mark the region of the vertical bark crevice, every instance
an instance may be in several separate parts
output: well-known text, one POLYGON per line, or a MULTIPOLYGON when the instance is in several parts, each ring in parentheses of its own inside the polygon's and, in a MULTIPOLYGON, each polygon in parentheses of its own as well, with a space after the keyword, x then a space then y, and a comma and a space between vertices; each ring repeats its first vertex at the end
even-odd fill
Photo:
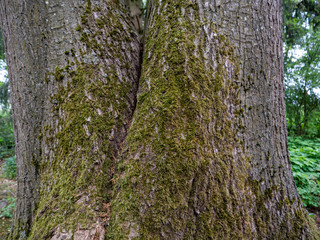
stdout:
POLYGON ((26 5, 25 1, 5 0, 5 4, 0 6, 0 14, 6 39, 10 79, 12 79, 12 92, 19 167, 18 174, 19 191, 15 226, 10 239, 160 239, 317 239, 316 232, 301 204, 292 179, 286 141, 282 75, 282 61, 280 1, 258 1, 174 0, 148 0, 144 37, 141 36, 140 1, 62 0, 36 1, 26 5))
POLYGON ((247 233, 247 229, 241 229, 242 225, 234 222, 246 219, 244 206, 239 196, 244 195, 245 187, 243 183, 248 165, 243 148, 237 141, 236 131, 241 130, 240 122, 234 121, 241 113, 237 99, 237 88, 233 81, 238 78, 238 62, 227 39, 218 33, 213 24, 205 19, 205 15, 200 15, 202 5, 195 3, 182 3, 178 1, 169 1, 155 2, 149 4, 146 45, 137 109, 123 149, 118 168, 119 179, 115 191, 115 198, 112 203, 113 213, 108 237, 112 239, 130 238, 167 239, 199 238, 204 239, 219 235, 221 227, 228 228, 224 236, 234 237, 247 233), (231 211, 233 206, 239 206, 238 211, 231 211), (221 225, 213 225, 214 221, 219 221, 221 225))
MULTIPOLYGON (((127 7, 130 14, 131 20, 131 22, 136 30, 139 36, 139 63, 137 69, 137 81, 135 85, 135 89, 133 90, 134 94, 133 93, 134 99, 134 105, 132 108, 132 114, 129 119, 130 119, 130 121, 129 128, 125 130, 129 130, 131 124, 133 119, 134 113, 136 109, 137 105, 137 97, 139 89, 141 74, 142 74, 143 58, 145 46, 145 42, 144 42, 146 30, 145 21, 146 21, 146 17, 144 14, 144 12, 142 0, 125 0, 124 2, 127 7)), ((123 139, 122 143, 124 142, 127 136, 127 133, 126 135, 123 139)), ((120 148, 119 152, 120 154, 121 150, 120 148)), ((115 158, 118 158, 118 154, 117 157, 115 158)))
POLYGON ((112 203, 112 215, 107 237, 112 239, 123 238, 168 239, 199 238, 203 239, 228 238, 252 239, 263 238, 315 238, 316 234, 297 195, 291 174, 287 151, 281 144, 286 141, 281 69, 281 29, 280 2, 261 1, 262 6, 254 1, 245 2, 191 1, 184 3, 180 1, 148 1, 144 59, 137 107, 131 127, 119 160, 118 178, 112 203), (286 179, 287 185, 283 188, 282 179, 286 179))

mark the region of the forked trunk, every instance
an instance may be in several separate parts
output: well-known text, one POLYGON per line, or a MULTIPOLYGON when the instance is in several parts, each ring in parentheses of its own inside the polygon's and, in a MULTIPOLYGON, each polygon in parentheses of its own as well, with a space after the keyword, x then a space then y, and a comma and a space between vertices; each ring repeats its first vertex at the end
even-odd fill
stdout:
POLYGON ((109 1, 51 0, 44 2, 33 1, 28 6, 16 0, 5 1, 0 7, 1 19, 7 45, 7 54, 11 84, 17 146, 18 176, 18 200, 14 227, 9 239, 236 239, 319 239, 319 233, 303 207, 294 183, 288 154, 284 99, 282 45, 281 0, 244 1, 186 0, 148 0, 145 24, 143 64, 140 60, 139 29, 141 25, 140 13, 135 1, 109 1))
POLYGON ((288 153, 284 102, 281 1, 172 1, 149 1, 147 16, 145 48, 138 100, 133 122, 123 148, 117 171, 118 178, 111 210, 111 223, 107 232, 109 239, 317 239, 316 229, 303 207, 294 184, 288 153))

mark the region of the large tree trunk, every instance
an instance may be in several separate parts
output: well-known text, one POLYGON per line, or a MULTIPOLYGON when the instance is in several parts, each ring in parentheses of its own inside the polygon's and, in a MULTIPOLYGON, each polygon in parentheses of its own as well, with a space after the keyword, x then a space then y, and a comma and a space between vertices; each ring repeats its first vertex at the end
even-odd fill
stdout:
POLYGON ((144 57, 141 65, 138 30, 141 26, 138 7, 130 1, 74 0, 33 1, 28 5, 17 0, 3 0, 0 11, 6 43, 14 112, 19 181, 18 198, 14 227, 9 239, 180 239, 318 239, 319 235, 303 207, 293 181, 288 154, 282 76, 282 45, 281 2, 268 0, 256 1, 173 0, 149 1, 145 24, 144 57), (136 106, 139 76, 140 83, 136 106))
POLYGON ((48 3, 48 19, 50 31, 48 31, 48 46, 52 53, 48 58, 48 89, 52 96, 50 100, 52 112, 43 127, 43 161, 41 168, 42 186, 40 190, 40 200, 29 238, 34 239, 62 239, 72 237, 76 239, 103 239, 105 234, 105 225, 109 215, 113 172, 116 158, 129 125, 135 108, 139 74, 140 70, 139 62, 140 46, 138 39, 138 35, 130 21, 129 14, 122 4, 110 1, 89 1, 85 4, 80 1, 54 1, 48 3))
POLYGON ((287 147, 284 99, 282 45, 282 18, 280 1, 149 1, 144 59, 137 106, 132 126, 126 139, 118 166, 118 179, 112 204, 110 228, 106 230, 111 239, 294 239, 316 239, 316 227, 310 221, 297 193, 292 176, 287 147))
POLYGON ((47 50, 44 32, 46 20, 45 5, 44 1, 30 1, 28 2, 16 0, 1 0, 0 7, 1 22, 6 46, 6 56, 9 73, 11 102, 13 113, 17 160, 17 183, 18 181, 16 208, 14 220, 15 230, 24 240, 31 225, 35 210, 35 203, 38 199, 39 175, 39 161, 41 157, 41 141, 39 138, 44 117, 44 111, 43 107, 45 103, 46 91, 44 80, 46 72, 47 56, 47 50))
POLYGON ((72 236, 76 239, 104 238, 104 225, 110 210, 109 204, 112 188, 112 182, 115 160, 127 130, 135 108, 140 68, 140 46, 138 33, 131 21, 130 15, 127 10, 131 6, 125 6, 118 2, 98 1, 32 1, 32 5, 21 1, 9 1, 1 5, 1 19, 6 38, 8 62, 11 82, 17 147, 18 177, 18 199, 14 227, 9 239, 21 239, 64 239, 72 236), (39 190, 39 171, 41 176, 41 187, 39 190))

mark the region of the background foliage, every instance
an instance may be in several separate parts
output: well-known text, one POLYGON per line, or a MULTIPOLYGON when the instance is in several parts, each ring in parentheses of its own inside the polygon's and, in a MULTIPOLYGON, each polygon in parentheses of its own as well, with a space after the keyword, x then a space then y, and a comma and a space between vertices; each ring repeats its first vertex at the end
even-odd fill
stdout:
MULTIPOLYGON (((9 80, 6 74, 3 79, 0 79, 0 160, 4 161, 3 168, 3 173, 6 177, 10 179, 15 178, 16 167, 15 163, 14 150, 14 136, 13 131, 12 116, 9 98, 10 100, 9 80)), ((0 70, 6 70, 5 58, 4 45, 2 37, 2 33, 0 29, 0 70)))
POLYGON ((288 131, 290 135, 306 136, 311 137, 320 137, 320 126, 319 122, 320 118, 320 100, 319 96, 320 90, 320 4, 318 0, 284 0, 284 6, 283 10, 284 20, 284 27, 283 31, 284 37, 284 72, 286 88, 286 105, 288 125, 288 131))
POLYGON ((298 191, 306 207, 320 208, 320 4, 319 0, 283 0, 284 27, 283 31, 284 37, 284 68, 287 123, 289 136, 289 149, 294 179, 296 183, 298 191))
POLYGON ((0 59, 5 59, 5 56, 4 43, 2 35, 2 32, 0 28, 0 59))
POLYGON ((4 78, 2 73, 6 72, 5 55, 1 29, 0 31, 0 101, 0 165, 1 163, 0 172, 0 239, 5 238, 5 234, 6 235, 11 224, 11 218, 13 217, 16 199, 16 181, 7 179, 16 179, 16 161, 14 149, 14 140, 13 127, 11 115, 11 110, 9 100, 10 91, 9 88, 9 81, 6 73, 4 78))
POLYGON ((320 143, 320 139, 304 139, 300 137, 289 137, 289 150, 291 158, 292 167, 294 179, 296 183, 298 191, 306 207, 320 207, 320 143))
POLYGON ((3 175, 8 179, 12 179, 16 178, 16 167, 17 169, 16 162, 16 157, 14 156, 12 157, 6 158, 4 163, 3 166, 3 175))
MULTIPOLYGON (((5 75, 4 79, 0 79, 0 160, 10 157, 14 156, 14 141, 11 111, 9 100, 10 91, 9 90, 9 81, 7 76, 5 75)), ((0 32, 0 70, 6 70, 5 60, 4 45, 1 30, 0 32)))

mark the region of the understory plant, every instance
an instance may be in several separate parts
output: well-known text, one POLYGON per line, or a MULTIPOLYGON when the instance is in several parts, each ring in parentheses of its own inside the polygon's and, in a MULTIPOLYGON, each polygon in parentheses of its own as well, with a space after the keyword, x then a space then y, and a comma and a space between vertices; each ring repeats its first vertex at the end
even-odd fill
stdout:
POLYGON ((4 163, 3 166, 3 173, 4 177, 8 178, 9 179, 14 179, 16 176, 16 167, 17 169, 16 162, 16 158, 14 155, 13 157, 7 158, 6 158, 4 163))
POLYGON ((297 189, 301 197, 303 202, 306 207, 320 207, 320 139, 306 139, 299 137, 289 137, 289 149, 291 162, 292 166, 293 176, 297 186, 297 189))

